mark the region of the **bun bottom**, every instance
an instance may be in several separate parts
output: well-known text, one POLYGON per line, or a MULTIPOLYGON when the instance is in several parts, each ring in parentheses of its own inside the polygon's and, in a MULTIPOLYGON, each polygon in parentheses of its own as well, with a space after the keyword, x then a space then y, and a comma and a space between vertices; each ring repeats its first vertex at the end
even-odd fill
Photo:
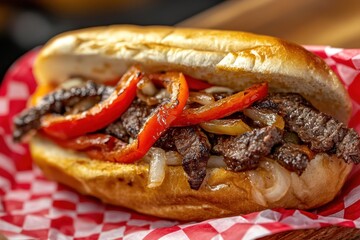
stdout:
POLYGON ((300 177, 294 173, 289 172, 276 163, 267 159, 257 170, 237 173, 220 168, 208 169, 207 177, 202 186, 199 190, 193 190, 189 187, 186 176, 181 166, 167 166, 165 179, 162 185, 156 188, 147 188, 149 165, 144 163, 132 164, 120 164, 89 159, 85 155, 64 149, 40 137, 34 137, 30 143, 30 149, 34 160, 48 178, 72 187, 80 193, 97 197, 104 202, 125 207, 142 213, 164 218, 188 221, 193 221, 244 214, 265 209, 282 207, 286 208, 307 209, 318 207, 332 200, 342 187, 352 167, 341 159, 323 154, 317 155, 315 159, 311 160, 306 170, 300 177))

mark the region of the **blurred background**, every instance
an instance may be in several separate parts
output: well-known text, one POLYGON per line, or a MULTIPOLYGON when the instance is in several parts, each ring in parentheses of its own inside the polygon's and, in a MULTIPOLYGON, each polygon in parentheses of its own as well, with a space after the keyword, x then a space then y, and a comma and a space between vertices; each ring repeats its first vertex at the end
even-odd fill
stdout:
POLYGON ((2 79, 6 70, 17 58, 30 49, 45 43, 51 37, 59 33, 69 30, 87 27, 126 23, 130 24, 149 25, 153 24, 162 25, 173 25, 199 13, 224 1, 220 0, 7 0, 0 0, 0 56, 1 60, 0 65, 0 79, 2 79))
POLYGON ((303 0, 299 1, 277 0, 143 0, 7 0, 1 0, 0 5, 0 80, 13 61, 27 51, 46 42, 51 37, 61 32, 85 27, 125 23, 145 25, 175 25, 187 27, 197 27, 248 31, 256 33, 277 36, 300 44, 315 45, 330 45, 335 47, 354 48, 360 48, 360 0, 303 0))

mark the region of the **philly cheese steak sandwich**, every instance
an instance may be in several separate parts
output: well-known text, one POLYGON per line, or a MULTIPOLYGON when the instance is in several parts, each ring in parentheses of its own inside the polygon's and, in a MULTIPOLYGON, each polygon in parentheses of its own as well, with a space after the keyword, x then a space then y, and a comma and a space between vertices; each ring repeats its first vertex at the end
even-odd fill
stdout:
POLYGON ((276 207, 304 209, 315 208, 332 200, 340 190, 353 166, 360 162, 360 136, 346 125, 351 115, 351 103, 346 91, 336 76, 323 60, 299 46, 279 39, 242 32, 120 25, 79 30, 62 34, 49 41, 42 49, 34 64, 34 73, 39 87, 29 102, 29 107, 14 119, 14 140, 29 141, 33 159, 47 177, 68 185, 81 193, 94 196, 105 202, 126 207, 149 215, 180 220, 199 220, 241 214, 276 207))

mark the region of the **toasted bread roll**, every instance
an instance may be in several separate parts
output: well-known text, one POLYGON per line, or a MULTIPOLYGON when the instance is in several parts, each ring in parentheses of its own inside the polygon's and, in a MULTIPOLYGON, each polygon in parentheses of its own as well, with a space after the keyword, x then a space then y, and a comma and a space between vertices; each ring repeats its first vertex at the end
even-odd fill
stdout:
MULTIPOLYGON (((100 83, 117 79, 133 64, 140 64, 147 72, 170 71, 180 71, 195 78, 201 79, 215 85, 241 90, 255 83, 267 81, 272 92, 299 93, 321 111, 329 114, 340 121, 348 123, 351 113, 351 104, 348 94, 336 76, 323 60, 299 46, 275 38, 247 33, 196 29, 180 29, 168 27, 142 27, 125 25, 93 28, 64 33, 49 41, 41 51, 35 63, 34 72, 39 84, 60 84, 70 78, 79 76, 92 79, 100 83)), ((74 188, 80 192, 97 197, 104 202, 126 207, 143 213, 166 218, 182 220, 201 220, 211 218, 228 216, 276 207, 308 209, 322 205, 332 200, 340 190, 353 165, 347 164, 343 160, 328 154, 318 154, 309 163, 305 171, 300 176, 287 170, 271 159, 263 160, 256 170, 240 172, 227 171, 223 168, 207 168, 207 177, 200 190, 193 190, 189 187, 186 175, 181 166, 167 166, 165 178, 162 184, 155 188, 148 188, 149 165, 142 161, 132 164, 121 164, 91 159, 80 153, 64 149, 47 140, 37 136, 30 141, 32 155, 36 163, 44 172, 46 176, 74 188)))

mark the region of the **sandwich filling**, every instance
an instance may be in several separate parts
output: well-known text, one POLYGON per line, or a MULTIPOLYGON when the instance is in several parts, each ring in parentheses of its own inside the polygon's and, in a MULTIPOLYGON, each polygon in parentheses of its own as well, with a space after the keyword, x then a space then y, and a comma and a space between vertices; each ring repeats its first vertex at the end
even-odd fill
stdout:
MULTIPOLYGON (((301 175, 317 153, 326 153, 343 159, 347 163, 360 164, 360 139, 355 130, 348 128, 342 123, 316 109, 300 95, 295 93, 267 93, 267 83, 256 85, 240 92, 235 92, 231 89, 217 86, 177 73, 165 73, 145 74, 137 68, 131 68, 122 78, 115 87, 100 84, 90 81, 83 81, 75 86, 61 87, 45 96, 34 106, 24 111, 14 119, 14 140, 21 141, 33 131, 38 132, 63 147, 84 152, 91 158, 122 163, 130 163, 142 161, 150 161, 150 172, 161 165, 182 165, 192 189, 199 189, 205 179, 207 167, 223 167, 230 171, 238 172, 257 169, 264 158, 271 158, 288 170, 301 175)), ((155 171, 150 176, 150 186, 157 186, 162 183, 161 171, 155 171)))

